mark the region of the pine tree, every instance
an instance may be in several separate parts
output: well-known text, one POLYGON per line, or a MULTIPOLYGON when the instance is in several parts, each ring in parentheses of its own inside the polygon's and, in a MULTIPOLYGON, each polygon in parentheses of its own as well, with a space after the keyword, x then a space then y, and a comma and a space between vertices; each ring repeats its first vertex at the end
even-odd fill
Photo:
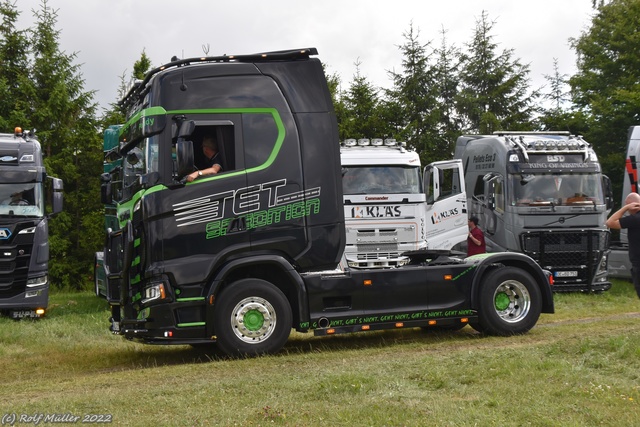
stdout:
POLYGON ((435 50, 437 57, 437 61, 435 67, 435 82, 438 92, 437 96, 438 128, 439 140, 437 144, 438 150, 445 156, 453 157, 456 139, 460 135, 462 126, 456 107, 456 100, 459 88, 459 74, 460 52, 458 48, 447 44, 446 31, 443 27, 441 31, 441 46, 435 50))
POLYGON ((353 138, 383 138, 389 136, 390 129, 383 119, 380 111, 381 105, 380 106, 379 90, 372 85, 360 72, 360 67, 361 63, 357 60, 356 64, 356 72, 349 88, 343 96, 342 101, 344 105, 344 113, 341 121, 339 125, 340 139, 353 138))
POLYGON ((387 91, 388 100, 396 106, 391 109, 397 117, 399 111, 403 123, 399 138, 407 142, 409 146, 415 148, 419 153, 423 163, 442 157, 442 150, 439 146, 438 123, 440 118, 437 111, 438 99, 438 90, 435 80, 435 70, 430 62, 433 52, 430 48, 430 44, 421 44, 419 40, 419 30, 414 29, 412 22, 408 30, 403 35, 407 42, 399 47, 403 55, 402 66, 402 72, 398 73, 394 72, 389 73, 393 81, 393 88, 387 91))
POLYGON ((84 83, 78 65, 74 64, 76 54, 66 54, 59 49, 59 32, 56 28, 57 12, 49 7, 47 0, 42 0, 40 9, 35 12, 35 28, 31 29, 33 63, 31 81, 28 97, 32 105, 31 122, 38 130, 38 135, 46 155, 45 162, 48 174, 63 179, 65 186, 65 209, 50 224, 50 279, 53 286, 78 289, 83 287, 92 270, 91 259, 103 240, 102 208, 99 195, 99 180, 91 178, 99 176, 102 169, 102 149, 95 118, 96 105, 93 100, 94 91, 84 91, 84 83))
POLYGON ((513 57, 513 49, 508 49, 498 53, 498 46, 493 40, 491 33, 495 22, 489 21, 488 14, 484 11, 478 21, 471 41, 468 45, 468 52, 462 54, 460 68, 460 91, 458 96, 457 105, 466 132, 488 134, 498 130, 530 130, 533 126, 532 119, 536 109, 533 102, 539 95, 537 91, 530 92, 528 79, 529 67, 513 57))
POLYGON ((16 23, 20 14, 15 4, 5 0, 0 5, 0 16, 2 16, 2 23, 0 30, 0 131, 12 133, 16 126, 29 127, 26 117, 29 106, 28 101, 24 99, 22 87, 29 78, 29 46, 26 31, 16 29, 16 23))
POLYGON ((146 54, 145 50, 143 49, 140 59, 135 62, 133 68, 133 78, 142 80, 151 67, 151 60, 146 54))
POLYGON ((558 59, 553 58, 553 74, 544 76, 549 84, 549 91, 542 94, 543 98, 548 101, 549 107, 543 109, 541 115, 538 119, 539 124, 538 126, 541 130, 556 131, 567 131, 575 135, 583 135, 588 128, 585 115, 581 111, 574 109, 571 101, 568 82, 568 75, 559 73, 558 59))

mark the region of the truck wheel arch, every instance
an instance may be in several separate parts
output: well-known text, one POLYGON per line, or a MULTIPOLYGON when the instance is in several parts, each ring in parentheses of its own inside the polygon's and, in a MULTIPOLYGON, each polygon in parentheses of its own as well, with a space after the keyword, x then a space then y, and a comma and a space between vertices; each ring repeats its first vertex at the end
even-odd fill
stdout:
MULTIPOLYGON (((472 300, 472 307, 476 309, 479 307, 479 294, 483 278, 493 269, 507 266, 521 269, 531 275, 537 283, 548 283, 545 275, 535 261, 528 257, 522 254, 513 252, 507 252, 494 255, 482 261, 478 267, 478 270, 473 280, 471 296, 472 300)), ((551 286, 539 286, 542 300, 542 313, 554 313, 554 305, 551 286)))
POLYGON ((215 301, 217 297, 224 288, 240 280, 252 278, 264 280, 271 283, 283 292, 289 301, 293 317, 293 324, 298 325, 302 322, 309 322, 309 312, 307 302, 307 292, 304 282, 298 273, 287 259, 279 255, 267 254, 245 258, 240 258, 229 261, 217 270, 211 282, 206 299, 207 321, 208 334, 214 335, 214 328, 213 313, 215 309, 215 301))

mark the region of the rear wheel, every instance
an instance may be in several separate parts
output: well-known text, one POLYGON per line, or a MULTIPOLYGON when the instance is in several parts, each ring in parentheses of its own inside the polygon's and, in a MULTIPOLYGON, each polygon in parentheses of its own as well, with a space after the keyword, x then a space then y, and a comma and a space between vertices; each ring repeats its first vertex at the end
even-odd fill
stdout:
POLYGON ((471 325, 477 330, 495 335, 509 335, 525 333, 535 325, 541 313, 541 292, 533 278, 525 271, 516 267, 505 267, 491 270, 482 280, 479 299, 479 320, 478 325, 471 325))
POLYGON ((237 356, 266 354, 275 353, 283 347, 289 336, 292 326, 292 315, 289 303, 285 295, 274 285, 266 281, 257 279, 245 279, 237 282, 222 291, 216 303, 214 311, 214 325, 219 349, 228 355, 237 356))

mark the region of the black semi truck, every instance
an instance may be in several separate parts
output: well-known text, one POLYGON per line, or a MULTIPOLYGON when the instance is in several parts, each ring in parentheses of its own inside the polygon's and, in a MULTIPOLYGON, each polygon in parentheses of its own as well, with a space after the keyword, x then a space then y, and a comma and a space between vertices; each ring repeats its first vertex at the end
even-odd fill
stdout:
POLYGON ((47 177, 40 144, 33 132, 17 127, 13 134, 0 133, 0 312, 7 314, 16 319, 26 317, 32 318, 43 317, 48 306, 49 279, 48 274, 49 251, 48 234, 48 217, 62 210, 63 186, 62 179, 47 177), (48 193, 51 201, 51 213, 46 213, 45 198, 48 193))
POLYGON ((142 81, 136 82, 119 104, 127 111, 127 121, 119 130, 119 144, 105 156, 113 164, 103 176, 103 203, 115 206, 119 225, 108 230, 104 254, 108 301, 112 309, 111 330, 125 338, 151 344, 191 344, 216 343, 220 350, 231 355, 267 354, 281 350, 292 329, 319 335, 409 327, 459 329, 468 324, 479 331, 501 335, 524 333, 535 325, 541 312, 554 312, 550 275, 526 255, 514 253, 484 254, 462 260, 445 251, 417 251, 409 253, 410 263, 397 269, 353 270, 341 264, 345 243, 345 231, 339 137, 333 106, 321 63, 314 48, 234 56, 222 56, 176 60, 149 72, 142 81), (216 139, 222 171, 187 182, 187 175, 208 167, 201 141, 209 136, 216 139))

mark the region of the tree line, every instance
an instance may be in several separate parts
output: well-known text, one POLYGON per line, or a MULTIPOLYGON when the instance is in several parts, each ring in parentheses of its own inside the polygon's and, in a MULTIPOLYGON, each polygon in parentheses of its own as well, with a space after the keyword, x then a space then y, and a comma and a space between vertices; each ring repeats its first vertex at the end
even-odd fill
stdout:
MULTIPOLYGON (((419 153, 424 163, 451 158, 457 137, 463 134, 489 134, 498 130, 564 130, 582 136, 594 146, 604 170, 614 184, 616 199, 620 201, 628 126, 640 124, 640 16, 640 0, 593 1, 594 13, 590 26, 570 41, 577 57, 577 72, 571 76, 559 73, 558 58, 550 58, 554 65, 554 73, 545 76, 547 84, 542 88, 531 88, 530 68, 510 49, 500 47, 492 33, 495 23, 486 11, 479 17, 468 41, 462 46, 451 45, 443 28, 438 42, 422 42, 419 29, 412 24, 403 34, 403 44, 398 47, 402 55, 400 71, 389 71, 390 89, 376 88, 360 71, 360 64, 356 59, 354 77, 345 85, 338 75, 326 75, 333 98, 341 139, 383 137, 404 141, 419 153)), ((104 209, 100 202, 99 176, 102 171, 102 129, 111 124, 121 123, 125 118, 117 106, 118 97, 123 95, 127 77, 142 78, 153 64, 143 50, 129 77, 123 70, 119 92, 108 109, 99 111, 94 91, 86 90, 81 68, 74 53, 68 54, 61 49, 56 11, 44 0, 34 14, 32 27, 25 29, 16 28, 21 12, 12 0, 0 0, 0 132, 12 132, 15 125, 36 130, 43 147, 48 174, 65 180, 65 210, 50 222, 50 281, 56 288, 81 289, 87 286, 92 273, 94 252, 101 249, 104 238, 104 209)))

